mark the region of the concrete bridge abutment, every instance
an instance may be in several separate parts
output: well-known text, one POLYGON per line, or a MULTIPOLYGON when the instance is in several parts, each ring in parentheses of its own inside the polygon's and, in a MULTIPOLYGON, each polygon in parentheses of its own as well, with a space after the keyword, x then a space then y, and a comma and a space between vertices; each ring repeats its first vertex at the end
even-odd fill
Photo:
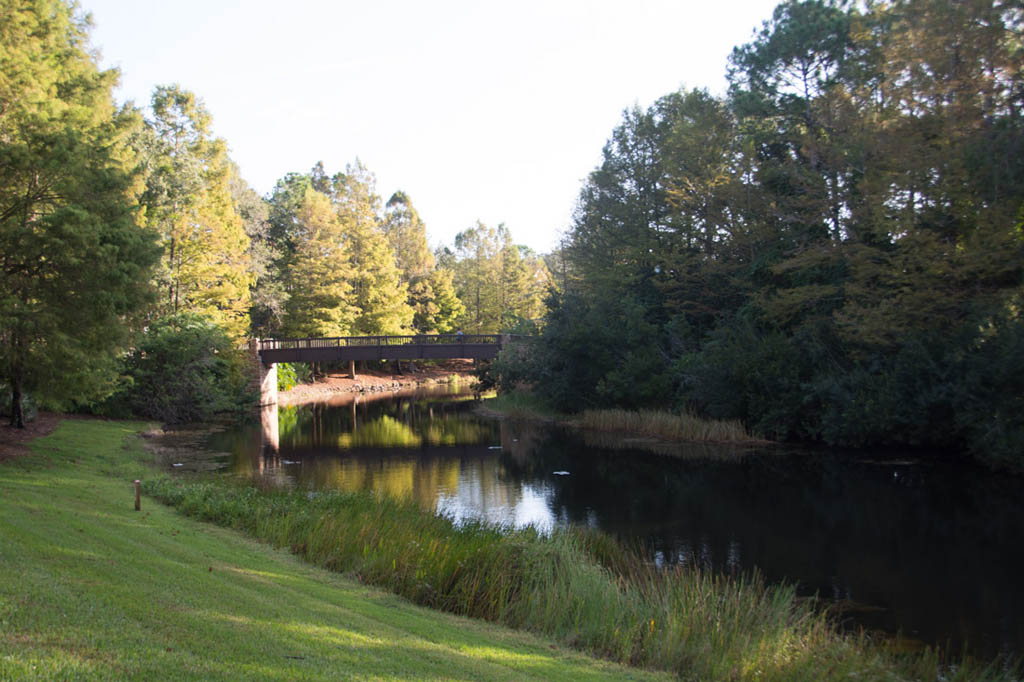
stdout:
POLYGON ((261 359, 258 339, 249 339, 249 352, 253 369, 251 384, 254 391, 258 393, 259 406, 277 405, 278 401, 277 380, 277 369, 274 362, 266 363, 261 359))

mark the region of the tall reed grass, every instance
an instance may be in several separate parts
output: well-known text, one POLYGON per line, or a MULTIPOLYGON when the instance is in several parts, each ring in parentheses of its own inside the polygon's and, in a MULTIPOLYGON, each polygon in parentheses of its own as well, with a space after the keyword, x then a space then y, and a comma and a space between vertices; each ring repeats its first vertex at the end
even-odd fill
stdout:
POLYGON ((769 587, 757 576, 738 578, 718 576, 685 566, 663 571, 645 562, 608 536, 582 529, 563 529, 544 537, 531 529, 514 531, 476 523, 459 524, 424 512, 412 502, 364 493, 285 491, 224 482, 194 481, 166 477, 145 483, 146 492, 192 516, 241 530, 277 546, 287 547, 315 564, 357 576, 360 580, 392 590, 420 604, 549 635, 584 650, 621 662, 673 671, 685 680, 809 680, 894 679, 942 680, 1010 679, 1007 673, 971 665, 943 667, 934 652, 901 657, 861 637, 841 636, 809 601, 797 599, 792 587, 769 587))
POLYGON ((585 447, 607 450, 623 450, 634 451, 638 450, 685 459, 705 461, 725 461, 734 462, 747 456, 765 454, 770 443, 759 441, 694 441, 661 439, 623 432, 588 429, 579 429, 585 447))
POLYGON ((574 423, 585 429, 625 432, 650 436, 667 440, 705 442, 751 442, 760 440, 750 433, 739 420, 721 420, 705 419, 686 412, 678 413, 649 410, 634 411, 618 409, 602 409, 600 410, 585 410, 574 419, 574 423))

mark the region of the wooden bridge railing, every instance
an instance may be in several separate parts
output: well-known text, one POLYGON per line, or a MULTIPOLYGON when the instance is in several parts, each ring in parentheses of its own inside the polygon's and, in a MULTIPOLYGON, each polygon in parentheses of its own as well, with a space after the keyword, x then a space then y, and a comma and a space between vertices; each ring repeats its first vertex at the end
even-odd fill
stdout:
POLYGON ((415 345, 442 345, 457 344, 464 345, 491 344, 500 346, 505 335, 495 334, 423 334, 419 335, 323 337, 313 338, 264 339, 259 341, 259 351, 272 350, 326 349, 332 348, 398 346, 415 345))
POLYGON ((263 363, 336 361, 441 359, 446 358, 461 358, 488 359, 496 357, 504 344, 517 338, 510 335, 492 334, 421 334, 398 336, 359 336, 312 338, 268 339, 259 341, 258 354, 263 363))

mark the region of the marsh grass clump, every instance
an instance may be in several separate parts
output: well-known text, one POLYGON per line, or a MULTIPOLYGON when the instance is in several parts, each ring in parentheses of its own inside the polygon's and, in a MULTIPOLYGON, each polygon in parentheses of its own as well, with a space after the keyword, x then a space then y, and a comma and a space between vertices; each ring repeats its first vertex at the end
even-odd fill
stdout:
POLYGON ((749 432, 739 420, 716 420, 702 418, 687 412, 677 413, 652 410, 643 410, 604 409, 600 410, 585 410, 575 418, 574 423, 586 429, 623 432, 650 436, 674 441, 715 442, 752 442, 760 440, 749 432))
POLYGON ((792 586, 769 586, 758 576, 719 576, 686 565, 663 569, 642 560, 641 555, 600 532, 575 528, 557 530, 547 537, 532 529, 510 530, 473 522, 457 525, 452 520, 424 512, 413 502, 366 493, 260 489, 247 484, 165 477, 147 482, 145 491, 189 515, 241 530, 279 547, 286 547, 317 565, 355 575, 364 582, 388 589, 422 605, 549 635, 578 648, 619 662, 676 672, 681 678, 707 680, 938 679, 957 680, 1000 679, 998 674, 969 665, 944 669, 934 652, 903 658, 862 638, 840 634, 811 600, 798 599, 792 586))

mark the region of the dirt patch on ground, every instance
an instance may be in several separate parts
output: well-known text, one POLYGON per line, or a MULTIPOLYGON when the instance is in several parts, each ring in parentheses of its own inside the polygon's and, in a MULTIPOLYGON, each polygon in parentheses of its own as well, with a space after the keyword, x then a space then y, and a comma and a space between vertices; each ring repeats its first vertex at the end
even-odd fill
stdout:
POLYGON ((6 417, 0 427, 0 462, 9 459, 30 454, 26 443, 35 438, 45 436, 52 432, 65 416, 60 414, 43 412, 38 414, 35 419, 27 423, 23 429, 14 428, 8 425, 6 417))
POLYGON ((278 399, 280 405, 291 405, 317 401, 339 393, 369 393, 402 389, 449 382, 454 375, 461 382, 476 381, 472 374, 474 361, 463 359, 453 359, 427 364, 417 364, 413 370, 403 363, 403 373, 392 372, 380 370, 357 370, 355 379, 349 378, 347 372, 333 371, 311 384, 301 384, 286 392, 280 392, 278 399))

